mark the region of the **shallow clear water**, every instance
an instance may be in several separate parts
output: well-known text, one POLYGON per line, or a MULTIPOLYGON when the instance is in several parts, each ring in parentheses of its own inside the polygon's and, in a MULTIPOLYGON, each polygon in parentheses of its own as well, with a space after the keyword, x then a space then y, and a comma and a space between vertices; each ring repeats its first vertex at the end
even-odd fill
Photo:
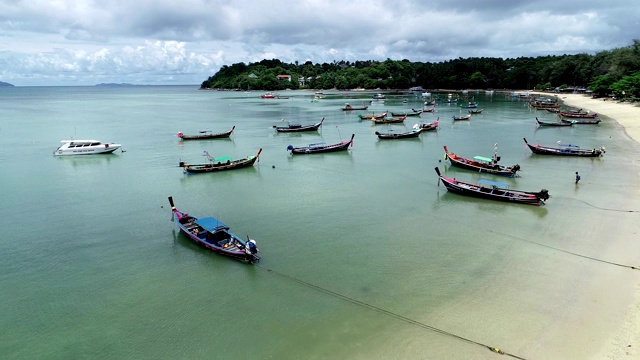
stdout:
MULTIPOLYGON (((399 319, 362 303, 525 357, 545 353, 531 343, 545 342, 544 329, 555 326, 592 286, 587 279, 604 266, 545 247, 550 246, 590 256, 615 253, 617 262, 633 261, 640 249, 623 234, 615 234, 616 224, 635 215, 600 209, 634 207, 629 196, 637 194, 639 149, 610 118, 599 125, 537 130, 534 118, 554 119, 551 113, 529 110, 524 102, 500 95, 471 94, 485 111, 468 122, 451 122, 451 116, 466 113, 457 106, 438 105, 436 114, 423 114, 421 121, 441 120, 440 131, 423 133, 418 139, 380 141, 374 131, 409 128, 418 120, 409 117, 403 125, 377 125, 357 119, 361 111, 343 112, 340 107, 369 100, 370 93, 356 99, 338 91, 314 103, 312 92, 284 92, 290 99, 262 100, 259 93, 198 91, 196 87, 142 87, 82 87, 0 88, 0 175, 2 179, 0 217, 0 353, 5 358, 481 358, 493 356, 486 349, 399 319), (229 225, 235 234, 256 238, 263 260, 255 267, 213 254, 190 243, 171 221, 167 196, 173 196, 178 209, 200 216, 214 215, 229 225), (437 181, 435 166, 460 179, 474 182, 481 178, 504 182, 516 189, 535 191, 547 188, 552 196, 544 208, 479 200, 448 193, 437 181), (449 167, 443 160, 443 145, 461 156, 491 156, 496 142, 503 164, 521 164, 521 178, 498 178, 449 167), (263 147, 260 161, 252 168, 212 174, 184 175, 178 161, 204 162, 203 152, 236 158, 254 154, 263 147), (605 157, 595 159, 553 158, 532 155, 521 138, 550 146, 559 141, 590 147, 607 146, 605 157), (125 151, 103 156, 57 157, 51 155, 61 139, 90 138, 122 144, 125 151), (286 145, 300 146, 322 141, 333 143, 347 139, 355 133, 355 146, 346 153, 289 156, 286 145), (325 117, 321 131, 301 134, 276 134, 271 126, 287 122, 314 123, 325 117), (223 131, 237 127, 230 139, 180 142, 176 133, 191 134, 201 130, 223 131), (610 240, 592 236, 603 228, 612 229, 610 240), (579 187, 573 184, 575 170, 583 176, 579 187)), ((370 104, 369 113, 420 108, 420 98, 390 94, 387 100, 370 104)), ((606 276, 620 276, 617 269, 606 269, 606 276)))

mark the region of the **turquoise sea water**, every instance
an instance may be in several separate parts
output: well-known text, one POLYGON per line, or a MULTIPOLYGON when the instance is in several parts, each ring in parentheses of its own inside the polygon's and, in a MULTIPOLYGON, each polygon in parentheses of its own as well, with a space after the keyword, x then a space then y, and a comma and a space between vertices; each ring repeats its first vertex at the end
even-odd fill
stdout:
MULTIPOLYGON (((534 118, 554 119, 549 112, 530 110, 524 102, 499 94, 469 94, 485 111, 468 122, 451 122, 451 116, 467 113, 454 105, 436 105, 437 113, 422 115, 421 121, 442 120, 440 129, 409 140, 379 141, 373 132, 411 127, 418 120, 409 117, 403 125, 377 125, 357 119, 361 111, 343 112, 340 107, 369 100, 371 94, 335 92, 316 102, 312 92, 282 92, 288 99, 262 100, 259 93, 199 91, 191 86, 141 87, 52 87, 0 88, 0 229, 0 356, 12 359, 57 358, 221 358, 325 359, 348 358, 492 358, 499 356, 478 345, 430 330, 429 326, 527 358, 554 358, 543 348, 558 341, 544 336, 548 329, 569 328, 599 284, 628 276, 626 271, 554 249, 636 265, 640 246, 619 224, 637 221, 637 214, 610 210, 637 209, 639 148, 611 118, 598 125, 551 129, 536 128, 534 118), (258 266, 245 265, 195 246, 171 223, 167 196, 173 196, 178 209, 200 216, 214 215, 229 225, 235 234, 256 238, 262 259, 258 266), (508 183, 512 188, 533 191, 547 188, 552 196, 544 208, 459 197, 438 184, 434 166, 439 166, 447 175, 474 182, 482 178, 508 183), (443 160, 443 145, 461 156, 491 156, 496 142, 504 165, 521 164, 521 178, 494 177, 451 168, 443 160), (254 154, 263 147, 260 161, 252 168, 212 174, 184 175, 178 162, 204 162, 203 152, 236 158, 254 154), (56 157, 51 154, 63 138, 86 138, 122 144, 125 151, 103 156, 56 157), (585 159, 534 156, 525 146, 522 138, 550 146, 560 141, 590 148, 605 145, 608 151, 603 158, 585 159), (355 145, 349 152, 292 157, 285 148, 323 141, 333 143, 347 139, 355 133, 355 145), (301 134, 276 134, 271 127, 287 121, 309 124, 326 118, 321 131, 301 134), (175 133, 193 134, 201 130, 223 131, 237 127, 230 139, 181 142, 175 133), (583 177, 578 187, 573 183, 575 170, 583 177)), ((421 107, 420 97, 389 94, 385 102, 373 101, 367 113, 408 110, 421 107)), ((582 350, 585 356, 600 344, 599 331, 585 325, 575 342, 590 344, 582 350)), ((620 310, 604 302, 591 320, 602 323, 620 310)))

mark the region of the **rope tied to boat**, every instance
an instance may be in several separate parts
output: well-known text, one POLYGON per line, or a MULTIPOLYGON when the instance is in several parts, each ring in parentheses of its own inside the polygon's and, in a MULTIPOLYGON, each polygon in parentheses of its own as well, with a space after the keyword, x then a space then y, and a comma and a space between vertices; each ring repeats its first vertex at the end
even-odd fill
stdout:
POLYGON ((580 254, 543 244, 516 236, 507 234, 492 230, 487 230, 490 232, 526 242, 558 251, 561 252, 591 260, 617 266, 622 267, 628 268, 634 270, 640 270, 640 266, 636 266, 623 264, 601 259, 580 254))
POLYGON ((319 286, 293 276, 285 274, 258 264, 253 266, 267 271, 309 287, 329 295, 359 306, 378 312, 409 324, 429 330, 439 334, 447 336, 486 348, 493 352, 521 360, 527 360, 524 358, 504 351, 499 348, 487 345, 464 337, 426 324, 368 303, 319 286))
POLYGON ((582 200, 568 197, 560 196, 558 196, 553 198, 563 199, 567 199, 576 201, 584 203, 584 204, 593 208, 605 211, 622 212, 635 213, 640 212, 640 210, 617 209, 611 208, 607 208, 601 207, 594 205, 582 200))

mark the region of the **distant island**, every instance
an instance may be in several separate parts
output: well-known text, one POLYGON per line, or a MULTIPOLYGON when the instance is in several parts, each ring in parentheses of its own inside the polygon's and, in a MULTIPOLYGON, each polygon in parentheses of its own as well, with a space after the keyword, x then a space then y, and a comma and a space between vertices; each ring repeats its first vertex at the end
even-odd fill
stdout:
POLYGON ((99 84, 94 85, 97 86, 114 87, 129 86, 136 86, 136 85, 128 83, 101 83, 99 84))
POLYGON ((0 86, 7 87, 14 87, 14 85, 12 84, 0 81, 0 86))

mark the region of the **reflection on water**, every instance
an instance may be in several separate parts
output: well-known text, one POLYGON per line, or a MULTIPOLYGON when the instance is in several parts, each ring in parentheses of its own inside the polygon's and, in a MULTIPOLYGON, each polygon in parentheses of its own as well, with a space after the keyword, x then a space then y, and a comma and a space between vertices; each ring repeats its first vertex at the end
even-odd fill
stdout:
MULTIPOLYGON (((534 118, 524 103, 495 94, 490 98, 474 94, 484 114, 465 123, 447 121, 461 109, 438 103, 435 114, 421 116, 422 121, 441 117, 440 129, 411 140, 379 141, 373 132, 379 128, 357 118, 358 111, 342 112, 343 103, 372 98, 372 94, 334 92, 313 103, 314 92, 285 92, 291 98, 277 102, 259 99, 260 93, 197 91, 197 87, 72 88, 16 89, 11 102, 0 102, 3 117, 2 130, 15 136, 0 138, 4 149, 12 149, 11 156, 0 155, 3 186, 0 226, 6 236, 0 237, 0 264, 8 264, 8 276, 0 277, 0 312, 11 326, 2 339, 11 345, 8 357, 37 358, 53 353, 63 357, 135 357, 140 354, 162 358, 196 358, 223 350, 226 358, 301 357, 353 358, 362 355, 353 343, 369 343, 373 357, 397 358, 397 344, 412 339, 412 353, 432 354, 433 347, 455 348, 458 343, 420 333, 341 301, 255 267, 247 266, 197 247, 171 223, 167 195, 179 200, 178 207, 200 216, 215 216, 231 226, 233 232, 257 238, 265 266, 389 310, 411 309, 411 318, 431 318, 444 327, 475 334, 487 333, 486 324, 499 324, 490 330, 515 348, 527 348, 548 328, 562 321, 565 308, 556 304, 576 304, 590 285, 569 275, 595 273, 588 263, 550 256, 546 249, 518 246, 508 239, 497 239, 488 229, 529 239, 544 237, 547 245, 588 254, 619 246, 621 239, 592 239, 590 224, 615 224, 620 213, 602 212, 587 203, 622 209, 637 181, 638 163, 630 163, 625 153, 638 154, 638 147, 613 125, 540 131, 529 141, 603 144, 612 149, 604 157, 591 160, 533 156, 521 140, 534 132, 534 118), (552 197, 541 207, 477 199, 450 193, 437 184, 436 165, 451 177, 471 182, 486 179, 503 182, 518 190, 548 189, 552 197), (450 167, 443 159, 445 145, 463 155, 491 152, 496 142, 503 163, 521 165, 520 178, 498 177, 450 167), (127 152, 107 155, 55 157, 49 144, 56 144, 74 130, 124 144, 127 152), (203 163, 205 150, 215 157, 231 155, 235 159, 254 154, 263 147, 259 161, 251 167, 212 173, 185 175, 178 161, 203 163), (348 151, 293 156, 285 148, 319 142, 334 143, 346 140, 353 134, 355 144, 348 151), (199 141, 178 141, 177 132, 186 129, 225 129, 237 126, 231 138, 199 141), (308 124, 326 118, 319 132, 278 134, 271 128, 283 119, 308 124), (242 334, 252 339, 249 347, 228 346, 228 339, 210 334, 242 334), (577 188, 573 181, 575 170, 584 177, 577 188), (186 304, 213 304, 206 310, 186 304), (352 340, 336 341, 336 332, 352 340), (113 343, 125 344, 111 352, 113 343)), ((384 103, 372 102, 367 114, 421 107, 422 98, 390 93, 384 103)), ((594 323, 611 315, 605 301, 597 303, 594 323)))
POLYGON ((86 166, 97 165, 105 163, 109 163, 112 161, 118 161, 122 157, 119 155, 120 151, 116 153, 105 154, 87 155, 80 155, 58 156, 54 156, 63 164, 70 164, 75 167, 76 166, 86 166))

